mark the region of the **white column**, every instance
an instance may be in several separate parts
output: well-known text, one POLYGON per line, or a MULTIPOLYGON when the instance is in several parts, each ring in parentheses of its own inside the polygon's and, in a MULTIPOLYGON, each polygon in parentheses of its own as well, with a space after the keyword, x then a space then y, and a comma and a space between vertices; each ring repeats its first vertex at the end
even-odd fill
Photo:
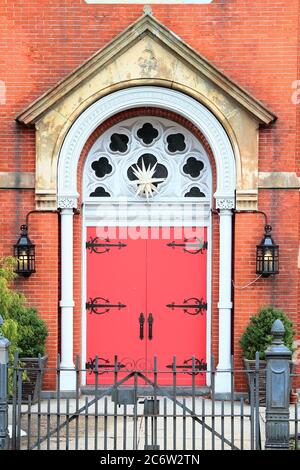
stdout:
POLYGON ((62 391, 71 391, 76 389, 76 379, 75 368, 73 360, 73 310, 74 306, 73 293, 73 208, 62 208, 61 213, 61 299, 60 303, 61 311, 61 368, 70 369, 61 371, 60 385, 62 391))
POLYGON ((218 372, 223 370, 230 369, 231 365, 231 319, 232 303, 231 299, 232 263, 232 212, 230 208, 230 200, 227 204, 222 204, 223 208, 220 208, 220 227, 219 270, 219 300, 218 304, 219 316, 219 335, 218 339, 219 349, 219 358, 216 377, 215 387, 216 393, 226 394, 231 392, 231 376, 230 372, 218 372))

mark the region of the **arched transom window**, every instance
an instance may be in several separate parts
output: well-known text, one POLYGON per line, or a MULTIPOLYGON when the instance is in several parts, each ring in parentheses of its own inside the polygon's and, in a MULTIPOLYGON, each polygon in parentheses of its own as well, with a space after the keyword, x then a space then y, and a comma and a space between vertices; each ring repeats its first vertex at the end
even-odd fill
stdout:
POLYGON ((207 202, 211 197, 211 170, 207 154, 200 142, 190 131, 175 122, 163 118, 142 116, 125 120, 110 128, 97 139, 89 151, 85 165, 84 177, 85 201, 103 201, 125 199, 144 202, 149 201, 188 201, 207 202))

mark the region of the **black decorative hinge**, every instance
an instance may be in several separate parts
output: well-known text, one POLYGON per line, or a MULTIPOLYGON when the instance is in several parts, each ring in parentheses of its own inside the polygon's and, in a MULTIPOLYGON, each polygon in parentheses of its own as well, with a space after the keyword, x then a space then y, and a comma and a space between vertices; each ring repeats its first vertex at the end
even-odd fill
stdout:
POLYGON ((98 357, 98 370, 96 370, 96 358, 90 358, 90 359, 85 365, 87 371, 89 371, 89 376, 93 373, 103 374, 106 373, 110 372, 110 370, 115 368, 117 365, 117 369, 120 369, 125 367, 125 365, 120 363, 114 364, 110 364, 108 359, 103 359, 105 358, 98 357))
POLYGON ((100 314, 98 315, 104 314, 110 311, 110 309, 115 308, 119 310, 126 307, 126 305, 119 302, 114 304, 110 303, 109 299, 106 299, 101 297, 97 297, 93 299, 91 297, 90 302, 86 302, 86 309, 91 311, 89 312, 91 313, 100 314))
POLYGON ((183 242, 180 243, 172 242, 166 245, 174 249, 176 248, 174 247, 182 247, 184 252, 192 254, 196 254, 200 253, 202 254, 204 250, 207 250, 208 246, 208 242, 203 240, 196 237, 192 237, 194 238, 185 238, 183 242))
POLYGON ((183 309, 184 313, 186 313, 190 315, 196 315, 205 313, 202 311, 207 310, 207 303, 204 302, 202 298, 200 299, 194 297, 190 297, 192 298, 185 299, 182 304, 176 304, 175 302, 165 305, 169 308, 173 310, 176 308, 179 308, 183 309))
POLYGON ((127 245, 121 242, 113 243, 111 243, 109 238, 103 239, 102 239, 98 237, 92 238, 91 236, 90 241, 86 242, 86 248, 90 250, 90 253, 95 252, 93 253, 100 254, 101 254, 109 252, 111 248, 115 248, 122 249, 122 248, 127 246, 127 245))
POLYGON ((186 373, 190 375, 193 375, 202 374, 202 371, 206 371, 207 369, 207 363, 202 359, 200 359, 194 358, 194 365, 193 362, 193 358, 192 358, 185 360, 182 365, 178 365, 174 366, 174 364, 170 364, 166 366, 168 368, 177 370, 178 369, 184 373, 186 373))

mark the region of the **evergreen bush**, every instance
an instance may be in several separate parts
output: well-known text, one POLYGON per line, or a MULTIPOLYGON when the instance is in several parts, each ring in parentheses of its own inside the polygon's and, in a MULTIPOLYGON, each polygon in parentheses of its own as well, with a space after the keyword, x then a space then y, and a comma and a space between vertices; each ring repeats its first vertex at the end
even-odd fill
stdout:
POLYGON ((271 332, 272 325, 276 319, 280 319, 285 327, 284 343, 293 353, 295 349, 294 344, 295 330, 292 323, 284 312, 284 311, 271 306, 267 306, 260 309, 257 315, 251 317, 249 323, 240 339, 240 345, 244 353, 244 357, 249 360, 254 360, 256 351, 258 351, 261 360, 265 360, 265 352, 267 348, 271 343, 273 338, 271 332))

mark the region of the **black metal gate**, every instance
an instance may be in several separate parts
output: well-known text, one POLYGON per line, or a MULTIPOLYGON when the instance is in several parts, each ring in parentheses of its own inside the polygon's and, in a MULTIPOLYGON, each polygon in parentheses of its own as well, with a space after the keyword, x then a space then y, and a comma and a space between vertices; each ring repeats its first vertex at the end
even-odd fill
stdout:
MULTIPOLYGON (((55 371, 57 377, 57 388, 55 393, 46 397, 40 386, 36 399, 22 396, 22 389, 27 375, 17 359, 13 369, 14 393, 11 407, 11 432, 10 449, 44 449, 152 450, 261 449, 259 401, 257 384, 259 379, 258 370, 254 370, 250 375, 250 397, 236 397, 234 393, 236 376, 245 372, 232 369, 222 372, 216 372, 213 361, 208 370, 199 370, 195 358, 184 368, 176 367, 176 356, 168 373, 172 375, 173 385, 169 387, 161 386, 158 381, 159 371, 156 358, 152 370, 130 370, 121 367, 116 356, 113 367, 105 367, 96 356, 92 369, 81 369, 77 358, 75 371, 76 377, 76 395, 67 397, 60 391, 60 377, 62 370, 59 365, 55 371), (218 398, 215 388, 216 374, 230 373, 231 381, 231 393, 226 400, 218 398), (95 374, 95 386, 85 387, 84 396, 80 387, 82 372, 95 374), (196 378, 199 373, 206 374, 209 387, 204 390, 196 386, 196 378), (177 386, 178 376, 184 373, 190 383, 188 387, 177 386), (107 387, 101 385, 101 379, 104 374, 110 374, 113 386, 107 387)), ((37 373, 38 384, 42 382, 43 374, 55 372, 49 369, 43 369, 41 363, 37 373)))

